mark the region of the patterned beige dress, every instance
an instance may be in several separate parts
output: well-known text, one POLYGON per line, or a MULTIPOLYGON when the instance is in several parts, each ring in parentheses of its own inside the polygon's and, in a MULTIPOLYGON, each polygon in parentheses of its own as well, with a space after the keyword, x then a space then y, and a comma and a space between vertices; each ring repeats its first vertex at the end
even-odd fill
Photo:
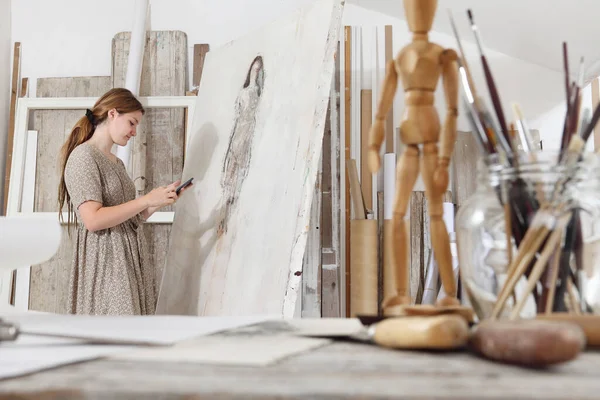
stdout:
POLYGON ((115 227, 93 232, 88 231, 82 223, 78 208, 83 202, 91 200, 102 203, 104 207, 116 206, 136 198, 136 189, 121 160, 113 161, 96 147, 86 142, 76 147, 70 155, 65 168, 65 181, 77 218, 76 235, 72 268, 69 286, 69 296, 70 312, 74 314, 111 315, 143 315, 154 314, 156 302, 155 275, 147 259, 147 251, 141 215, 136 216, 115 227))

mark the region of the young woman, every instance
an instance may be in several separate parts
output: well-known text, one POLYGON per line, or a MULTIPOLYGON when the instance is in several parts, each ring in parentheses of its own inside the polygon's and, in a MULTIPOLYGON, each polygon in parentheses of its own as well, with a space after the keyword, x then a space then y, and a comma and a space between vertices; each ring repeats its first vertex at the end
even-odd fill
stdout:
POLYGON ((66 203, 70 223, 74 212, 77 229, 69 291, 70 312, 76 314, 113 315, 146 315, 155 313, 156 296, 155 273, 147 260, 146 244, 142 228, 142 222, 160 208, 174 204, 178 197, 175 190, 180 181, 155 189, 143 196, 136 198, 136 189, 122 161, 110 152, 114 144, 125 146, 130 139, 136 135, 136 129, 145 111, 142 105, 129 90, 115 87, 100 97, 92 109, 76 123, 62 149, 62 173, 58 191, 59 209, 66 203))

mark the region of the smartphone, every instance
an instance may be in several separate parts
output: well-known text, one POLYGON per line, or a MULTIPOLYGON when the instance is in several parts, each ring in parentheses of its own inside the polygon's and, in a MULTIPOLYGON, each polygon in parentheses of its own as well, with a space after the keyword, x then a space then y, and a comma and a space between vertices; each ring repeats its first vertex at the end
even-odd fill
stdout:
POLYGON ((192 184, 192 182, 194 178, 193 177, 188 180, 180 185, 176 190, 176 194, 179 195, 179 192, 183 189, 187 187, 192 184))

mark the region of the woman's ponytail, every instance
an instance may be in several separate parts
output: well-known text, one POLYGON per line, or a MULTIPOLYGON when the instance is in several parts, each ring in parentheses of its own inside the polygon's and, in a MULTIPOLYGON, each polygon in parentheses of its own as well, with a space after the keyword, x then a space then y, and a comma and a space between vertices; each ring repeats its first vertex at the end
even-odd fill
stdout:
POLYGON ((71 131, 67 140, 63 145, 61 151, 61 157, 60 161, 61 175, 59 186, 58 195, 59 217, 61 222, 63 222, 62 211, 63 205, 67 203, 68 221, 69 225, 71 222, 71 216, 73 212, 69 194, 66 186, 64 174, 67 162, 71 153, 76 147, 90 139, 92 137, 95 127, 93 123, 94 118, 92 110, 87 110, 86 115, 79 119, 71 131))

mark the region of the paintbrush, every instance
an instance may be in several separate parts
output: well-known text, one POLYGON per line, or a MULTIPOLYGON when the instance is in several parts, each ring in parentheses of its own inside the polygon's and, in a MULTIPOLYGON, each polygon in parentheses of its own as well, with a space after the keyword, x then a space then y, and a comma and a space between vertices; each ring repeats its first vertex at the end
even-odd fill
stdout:
MULTIPOLYGON (((498 143, 506 154, 510 165, 514 160, 514 153, 505 136, 495 126, 494 120, 477 93, 457 30, 451 12, 448 11, 450 21, 459 49, 459 68, 466 107, 468 111, 467 116, 476 135, 480 149, 487 155, 498 154, 498 143)), ((525 189, 526 183, 520 178, 511 184, 507 196, 503 196, 499 188, 495 189, 501 205, 505 203, 504 197, 510 202, 511 230, 517 244, 521 241, 528 224, 531 212, 538 207, 528 198, 528 194, 525 189)), ((489 79, 499 101, 491 75, 491 71, 487 68, 489 79)), ((484 65, 488 63, 483 55, 484 65)), ((483 159, 488 161, 488 156, 483 159)))
POLYGON ((566 146, 565 140, 568 128, 567 124, 568 122, 568 116, 570 115, 570 111, 571 87, 569 74, 568 51, 568 46, 566 42, 563 42, 562 46, 563 54, 563 66, 565 83, 565 87, 566 111, 562 137, 560 146, 561 150, 566 146))
POLYGON ((508 130, 504 115, 500 98, 493 76, 483 49, 482 41, 479 32, 475 23, 472 11, 469 9, 467 12, 476 41, 484 71, 486 81, 499 124, 501 131, 497 138, 503 149, 510 158, 512 158, 512 151, 508 142, 509 141, 508 130))
POLYGON ((523 148, 524 152, 529 152, 533 151, 534 146, 532 137, 531 132, 520 108, 517 103, 512 103, 513 112, 515 117, 517 130, 519 134, 519 140, 523 148))
MULTIPOLYGON (((513 165, 515 161, 515 156, 509 143, 510 139, 499 94, 486 56, 484 52, 480 33, 474 21, 474 17, 470 8, 467 12, 475 37, 481 60, 488 89, 495 109, 500 128, 496 135, 498 142, 506 154, 510 165, 513 165)), ((540 207, 535 199, 528 194, 528 185, 520 176, 510 183, 510 187, 508 193, 508 199, 511 203, 511 210, 514 215, 513 217, 515 232, 514 236, 517 244, 518 245, 522 239, 532 217, 534 212, 540 207)))
POLYGON ((448 13, 452 29, 458 44, 459 52, 458 60, 459 72, 465 105, 470 115, 468 115, 473 129, 477 134, 477 142, 483 154, 492 154, 497 153, 496 146, 496 141, 493 129, 488 123, 489 119, 485 117, 485 112, 482 108, 482 101, 478 95, 465 55, 451 11, 448 9, 448 13))
MULTIPOLYGON (((568 53, 568 46, 566 42, 562 42, 563 56, 563 61, 564 75, 565 81, 566 99, 570 99, 570 81, 569 74, 568 53)), ((569 106, 567 102, 567 110, 569 106)))
MULTIPOLYGON (((573 207, 569 222, 565 229, 565 236, 563 245, 558 247, 558 254, 555 254, 555 260, 545 273, 546 277, 541 281, 542 287, 542 295, 538 307, 538 312, 563 311, 567 310, 564 301, 565 292, 572 296, 573 287, 568 286, 569 280, 575 283, 581 294, 581 288, 570 267, 570 261, 573 251, 579 261, 578 270, 582 269, 582 236, 579 209, 573 207), (560 276, 560 286, 556 289, 556 283, 560 276)), ((589 111, 584 113, 579 128, 582 136, 576 135, 572 136, 567 147, 562 153, 563 157, 559 162, 565 164, 567 168, 565 177, 556 184, 553 196, 553 201, 558 201, 559 197, 564 191, 568 183, 574 176, 574 164, 582 159, 582 154, 591 131, 589 127, 589 111)), ((570 107, 572 113, 577 112, 579 105, 570 107)), ((546 249, 546 242, 541 246, 545 251, 557 251, 550 249, 546 249)))

